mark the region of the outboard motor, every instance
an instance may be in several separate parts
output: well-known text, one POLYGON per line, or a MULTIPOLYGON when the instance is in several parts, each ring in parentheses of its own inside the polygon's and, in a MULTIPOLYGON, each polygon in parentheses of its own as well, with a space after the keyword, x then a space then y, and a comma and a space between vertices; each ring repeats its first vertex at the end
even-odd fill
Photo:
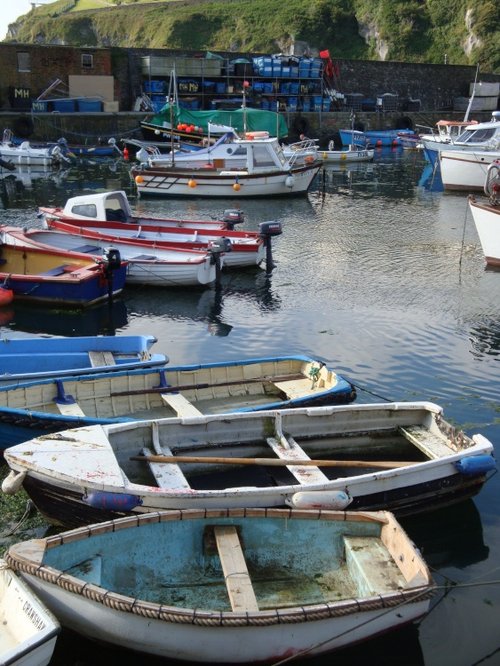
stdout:
POLYGON ((271 239, 274 236, 282 235, 282 226, 280 222, 274 221, 270 221, 268 222, 263 222, 259 224, 259 233, 264 242, 266 250, 266 270, 269 274, 275 266, 272 256, 271 239))
POLYGON ((228 230, 234 229, 234 225, 239 224, 244 222, 244 214, 242 210, 236 209, 226 209, 223 214, 222 220, 226 225, 228 230))
POLYGON ((104 274, 108 283, 108 297, 110 304, 113 297, 113 272, 121 268, 121 258, 119 250, 115 248, 109 247, 103 249, 103 268, 104 274))
POLYGON ((220 275, 222 266, 221 259, 221 254, 232 251, 232 245, 230 239, 225 237, 221 237, 211 242, 209 246, 209 250, 212 255, 211 260, 212 264, 216 264, 216 283, 220 283, 220 275))

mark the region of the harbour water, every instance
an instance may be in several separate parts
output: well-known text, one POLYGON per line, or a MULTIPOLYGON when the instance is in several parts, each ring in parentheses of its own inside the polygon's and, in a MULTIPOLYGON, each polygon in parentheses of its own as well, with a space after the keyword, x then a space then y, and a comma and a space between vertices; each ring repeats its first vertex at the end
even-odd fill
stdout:
MULTIPOLYGON (((217 216, 226 208, 241 207, 245 213, 245 229, 257 229, 261 221, 279 220, 284 233, 272 242, 276 268, 269 276, 262 268, 223 274, 220 287, 200 290, 128 288, 120 300, 82 313, 54 311, 15 304, 0 310, 1 337, 22 333, 59 335, 152 334, 159 338, 154 350, 168 354, 172 365, 264 355, 302 353, 320 357, 358 386, 358 401, 401 400, 430 400, 443 406, 445 418, 472 434, 480 432, 500 448, 500 272, 486 268, 465 195, 443 192, 438 179, 427 173, 423 157, 414 151, 378 151, 373 163, 327 168, 317 177, 307 197, 295 199, 222 201, 197 199, 136 199, 127 164, 113 161, 73 167, 67 173, 15 181, 4 179, 0 182, 1 223, 38 227, 37 205, 61 205, 68 197, 98 189, 125 189, 136 211, 195 218, 217 216)), ((500 664, 499 616, 500 596, 500 477, 494 473, 477 497, 454 506, 401 521, 432 569, 439 588, 430 614, 416 627, 410 627, 338 653, 313 660, 297 659, 286 663, 324 665, 334 662, 345 665, 464 666, 500 664)), ((104 664, 166 663, 97 645, 64 631, 51 664, 65 666, 104 664)))

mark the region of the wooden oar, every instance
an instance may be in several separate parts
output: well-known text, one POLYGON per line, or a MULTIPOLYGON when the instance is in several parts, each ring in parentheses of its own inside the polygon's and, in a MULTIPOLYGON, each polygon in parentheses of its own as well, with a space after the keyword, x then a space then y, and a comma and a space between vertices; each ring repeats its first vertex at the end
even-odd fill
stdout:
POLYGON ((154 455, 144 456, 140 455, 131 457, 130 460, 137 461, 148 461, 162 463, 196 463, 219 464, 255 465, 268 466, 304 466, 327 467, 362 467, 395 468, 404 467, 416 463, 411 461, 374 461, 352 460, 315 460, 309 459, 303 460, 299 459, 263 458, 215 457, 191 456, 169 456, 152 454, 154 455))
POLYGON ((185 390, 192 390, 208 388, 213 388, 250 383, 267 382, 281 382, 302 379, 307 379, 307 377, 301 373, 287 375, 277 376, 269 376, 229 381, 211 384, 207 383, 191 384, 174 386, 156 387, 133 390, 117 392, 113 392, 109 395, 112 397, 132 395, 141 395, 147 393, 162 393, 177 392, 185 390))

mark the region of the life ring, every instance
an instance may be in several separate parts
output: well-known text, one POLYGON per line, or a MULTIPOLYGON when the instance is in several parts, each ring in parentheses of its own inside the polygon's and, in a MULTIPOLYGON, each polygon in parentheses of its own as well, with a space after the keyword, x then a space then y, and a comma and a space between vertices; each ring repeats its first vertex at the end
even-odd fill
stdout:
POLYGON ((33 134, 34 130, 34 126, 33 122, 30 117, 22 116, 13 121, 13 131, 15 135, 21 138, 28 138, 33 134))
POLYGON ((500 192, 500 160, 495 160, 488 166, 486 179, 484 187, 484 193, 490 197, 496 197, 500 192))

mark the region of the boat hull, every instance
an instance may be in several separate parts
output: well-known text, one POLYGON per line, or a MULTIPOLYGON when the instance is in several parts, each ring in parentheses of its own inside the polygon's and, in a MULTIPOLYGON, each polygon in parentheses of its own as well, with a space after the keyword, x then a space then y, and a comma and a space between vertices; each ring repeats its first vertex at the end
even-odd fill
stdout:
POLYGON ((490 204, 487 202, 477 202, 470 198, 469 205, 482 248, 486 263, 492 266, 500 266, 500 206, 490 204))
POLYGON ((451 151, 440 151, 439 155, 441 175, 444 188, 449 190, 470 191, 481 191, 483 190, 488 168, 491 163, 500 157, 500 153, 496 151, 453 150, 451 151))
POLYGON ((13 571, 8 568, 5 561, 0 560, 0 615, 2 619, 2 631, 0 637, 0 660, 2 664, 13 666, 46 666, 50 663, 60 629, 59 623, 49 610, 45 607, 23 580, 17 577, 13 571))
POLYGON ((280 171, 270 171, 264 174, 250 173, 244 171, 226 172, 218 172, 205 169, 194 169, 190 170, 159 168, 144 168, 134 167, 131 172, 136 184, 139 195, 197 197, 228 197, 234 199, 254 197, 305 195, 321 166, 316 162, 310 165, 305 165, 293 170, 289 173, 280 171))

